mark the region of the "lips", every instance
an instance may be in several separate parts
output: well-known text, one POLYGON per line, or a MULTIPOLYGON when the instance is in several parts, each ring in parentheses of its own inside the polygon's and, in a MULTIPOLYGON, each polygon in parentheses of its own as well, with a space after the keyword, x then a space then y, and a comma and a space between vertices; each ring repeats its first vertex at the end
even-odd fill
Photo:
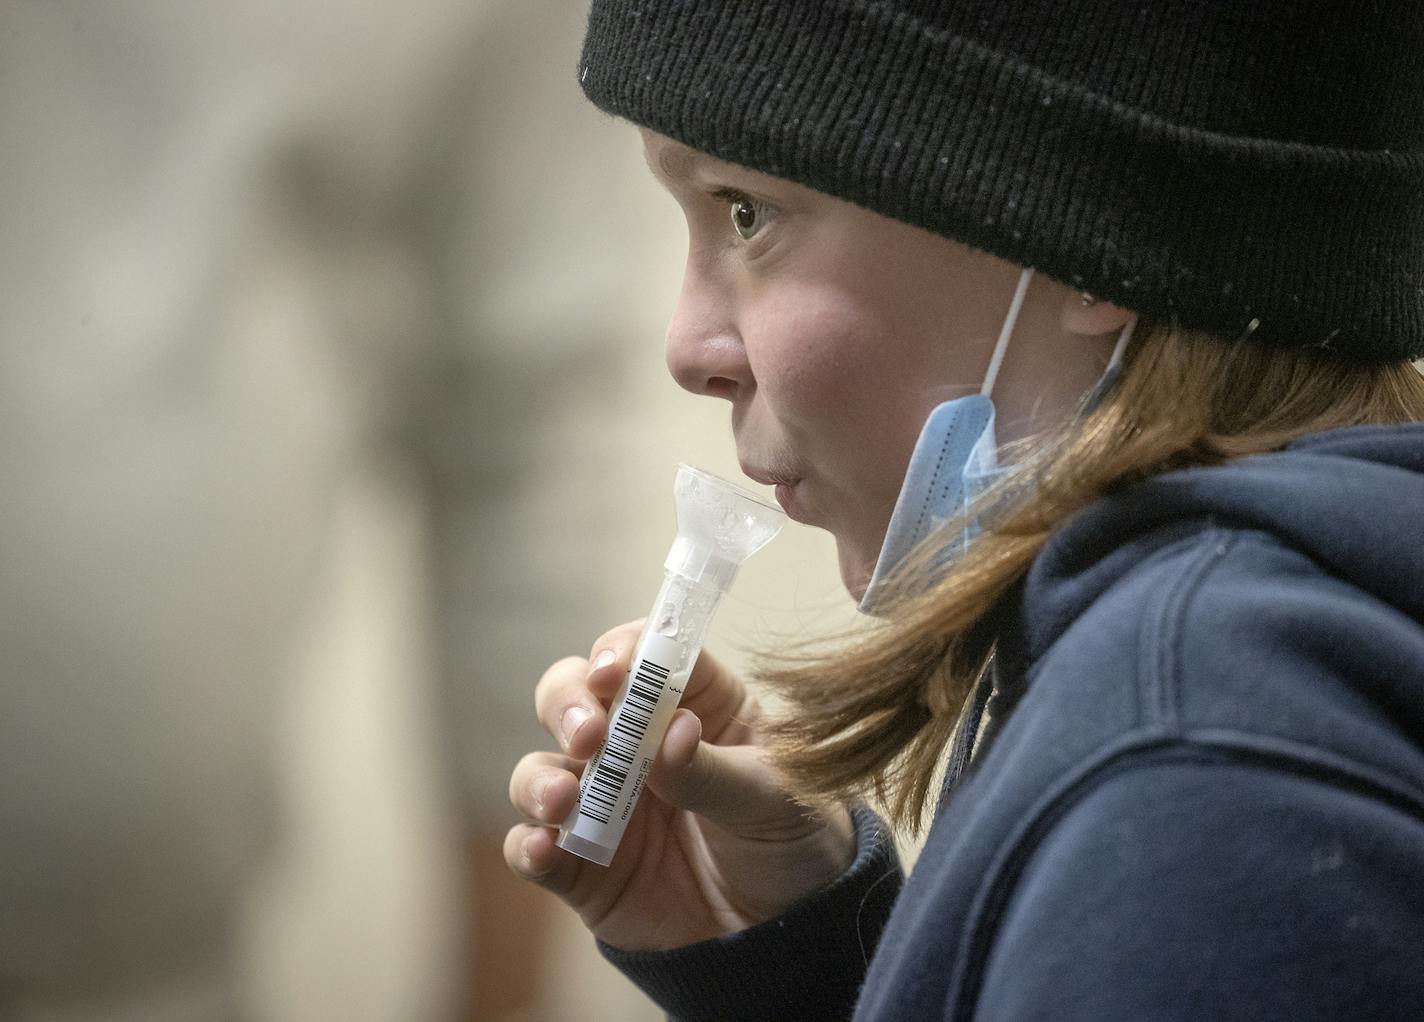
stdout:
POLYGON ((794 486, 800 479, 790 474, 779 473, 749 465, 741 462, 740 467, 744 475, 758 483, 771 486, 786 485, 794 486))
POLYGON ((774 487, 775 498, 787 516, 796 521, 806 524, 805 510, 797 500, 797 489, 801 481, 799 477, 792 475, 773 471, 742 463, 740 467, 744 475, 756 482, 774 487))

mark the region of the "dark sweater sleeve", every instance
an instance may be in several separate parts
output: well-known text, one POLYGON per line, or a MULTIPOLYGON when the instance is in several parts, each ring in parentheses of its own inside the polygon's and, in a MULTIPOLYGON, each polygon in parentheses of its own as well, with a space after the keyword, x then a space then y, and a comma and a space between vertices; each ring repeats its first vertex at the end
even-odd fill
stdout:
POLYGON ((977 1000, 971 995, 955 1016, 1002 1020, 1258 1020, 1419 1019, 1424 1005, 1424 826, 1416 803, 1301 762, 1260 763, 1188 748, 1174 759, 1129 769, 1101 783, 1065 812, 1021 863, 997 874, 987 902, 1000 908, 980 923, 977 1000))
POLYGON ((850 1018, 870 958, 904 879, 894 845, 884 824, 869 809, 857 808, 852 812, 857 842, 857 853, 850 868, 828 887, 794 904, 783 915, 737 933, 660 952, 627 952, 599 941, 601 953, 678 1022, 795 1019, 805 1022, 850 1018))

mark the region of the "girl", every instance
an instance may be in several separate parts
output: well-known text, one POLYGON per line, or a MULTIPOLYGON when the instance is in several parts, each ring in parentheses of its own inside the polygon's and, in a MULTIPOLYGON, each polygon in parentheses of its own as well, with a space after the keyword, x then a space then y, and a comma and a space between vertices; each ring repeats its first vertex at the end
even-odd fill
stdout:
POLYGON ((1424 380, 1410 361, 1424 351, 1424 10, 1410 0, 1172 3, 968 0, 594 0, 579 80, 596 104, 641 126, 650 167, 686 212, 691 250, 666 356, 682 387, 727 401, 745 474, 775 487, 789 515, 835 535, 845 586, 876 621, 832 652, 773 663, 762 677, 789 705, 774 718, 711 656, 703 654, 615 860, 604 870, 555 849, 552 828, 568 814, 638 633, 635 622, 546 672, 535 705, 563 752, 526 755, 511 776, 511 801, 527 819, 506 838, 507 863, 578 910, 608 958, 678 1019, 935 1019, 1418 1018, 1424 1002, 1424 554, 1414 532, 1424 505, 1424 380), (933 803, 934 819, 912 877, 904 879, 882 822, 857 799, 873 791, 910 828, 933 803))

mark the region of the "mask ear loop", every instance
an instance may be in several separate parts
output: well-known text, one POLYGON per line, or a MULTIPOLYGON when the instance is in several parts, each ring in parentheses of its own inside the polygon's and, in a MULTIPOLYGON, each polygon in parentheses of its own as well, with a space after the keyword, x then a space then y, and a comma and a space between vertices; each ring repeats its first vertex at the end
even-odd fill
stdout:
MULTIPOLYGON (((1034 272, 1031 267, 1025 267, 1021 272, 1015 292, 998 337, 980 393, 986 400, 990 396, 1034 272)), ((968 743, 963 754, 963 762, 951 763, 950 784, 957 784, 958 772, 962 770, 972 753, 974 737, 977 732, 981 714, 991 692, 998 684, 998 657, 997 643, 990 670, 976 687, 968 719, 960 722, 959 726, 968 737, 968 743)), ((965 525, 964 540, 966 549, 979 528, 976 521, 965 525)), ((985 436, 980 438, 980 445, 987 440, 992 444, 992 417, 985 436)), ((960 741, 956 735, 956 747, 960 741)))
POLYGON ((1137 318, 1135 315, 1123 326, 1105 372, 1114 372, 1118 369, 1124 353, 1137 324, 1137 318))
POLYGON ((1134 315, 1123 327, 1104 373, 1092 389, 1084 404, 1080 417, 1091 414, 1112 389, 1119 377, 1122 358, 1139 319, 1134 315))
POLYGON ((1011 336, 1034 271, 1031 267, 1025 267, 1022 271, 1010 307, 1003 324, 980 392, 982 396, 989 397, 998 374, 1011 336))

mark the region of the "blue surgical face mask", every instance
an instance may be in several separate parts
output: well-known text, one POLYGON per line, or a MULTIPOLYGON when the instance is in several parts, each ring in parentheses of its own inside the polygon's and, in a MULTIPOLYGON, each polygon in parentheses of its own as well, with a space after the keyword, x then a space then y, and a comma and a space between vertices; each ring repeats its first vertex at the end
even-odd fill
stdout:
MULTIPOLYGON (((887 595, 886 579, 913 548, 959 513, 984 490, 1013 467, 999 465, 995 428, 995 408, 990 395, 1034 271, 1024 268, 1002 327, 980 392, 940 404, 932 411, 917 441, 870 581, 857 607, 862 613, 877 614, 877 606, 887 595)), ((1136 319, 1124 326, 1106 371, 1095 385, 1087 403, 1090 410, 1107 394, 1117 377, 1119 364, 1136 319)), ((939 567, 945 567, 964 551, 979 531, 978 519, 971 520, 956 540, 946 539, 939 567)))

